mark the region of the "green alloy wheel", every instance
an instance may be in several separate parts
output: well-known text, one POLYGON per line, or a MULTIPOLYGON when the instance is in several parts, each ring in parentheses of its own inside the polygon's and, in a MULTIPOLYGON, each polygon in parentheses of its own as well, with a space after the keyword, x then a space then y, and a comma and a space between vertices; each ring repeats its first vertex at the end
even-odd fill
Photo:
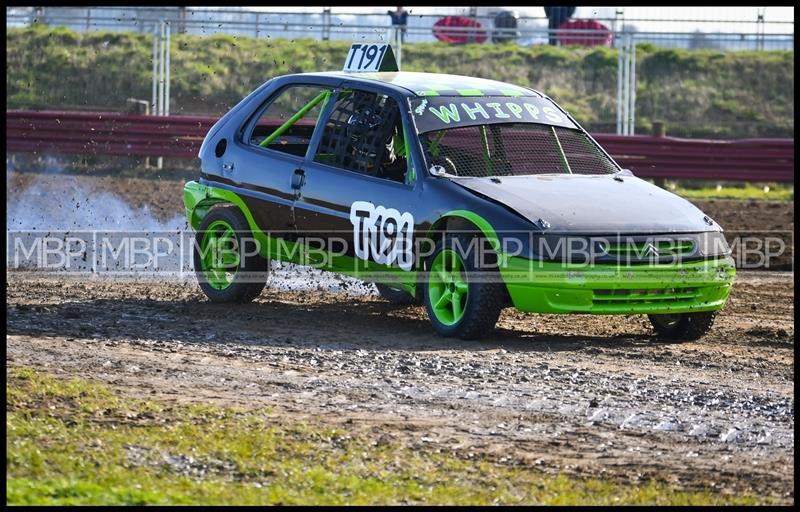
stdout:
POLYGON ((211 223, 203 234, 201 245, 202 261, 202 268, 209 285, 216 290, 223 290, 233 284, 235 275, 238 270, 238 241, 235 236, 234 229, 229 223, 223 220, 218 220, 211 223))
POLYGON ((431 266, 431 274, 428 284, 428 291, 433 313, 438 321, 445 325, 450 326, 456 324, 463 318, 465 306, 469 295, 469 288, 466 278, 464 261, 454 250, 446 249, 438 253, 431 266))
POLYGON ((437 245, 436 249, 427 262, 428 276, 424 288, 424 302, 433 327, 442 336, 455 336, 465 339, 474 339, 486 335, 494 328, 505 301, 504 287, 496 270, 478 270, 475 260, 467 251, 473 246, 469 238, 445 236, 437 245))
POLYGON ((270 262, 258 255, 255 244, 244 216, 234 205, 213 208, 203 220, 196 233, 196 243, 194 249, 194 265, 200 287, 212 302, 249 302, 259 295, 265 286, 270 262))

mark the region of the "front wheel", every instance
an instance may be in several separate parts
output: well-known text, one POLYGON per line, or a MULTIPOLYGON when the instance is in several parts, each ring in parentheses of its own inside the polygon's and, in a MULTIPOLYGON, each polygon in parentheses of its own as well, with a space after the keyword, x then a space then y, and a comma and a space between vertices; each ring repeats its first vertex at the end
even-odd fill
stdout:
POLYGON ((457 336, 462 339, 474 339, 487 335, 494 328, 505 302, 505 289, 498 272, 494 270, 480 271, 474 256, 468 256, 469 252, 464 250, 471 246, 469 238, 446 236, 438 243, 434 252, 429 258, 427 267, 428 275, 424 284, 424 303, 431 322, 438 334, 447 337, 457 336))
POLYGON ((710 312, 687 313, 675 314, 665 314, 647 315, 658 336, 665 339, 676 341, 688 341, 697 340, 709 332, 713 324, 716 312, 710 312))

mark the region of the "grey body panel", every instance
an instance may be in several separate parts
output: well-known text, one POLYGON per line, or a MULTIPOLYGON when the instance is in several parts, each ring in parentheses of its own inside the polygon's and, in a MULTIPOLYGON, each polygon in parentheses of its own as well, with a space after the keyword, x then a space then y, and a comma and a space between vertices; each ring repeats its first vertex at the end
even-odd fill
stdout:
POLYGON ((719 226, 710 227, 704 220, 703 212, 686 200, 634 176, 602 175, 538 175, 501 177, 499 184, 487 178, 452 178, 453 182, 507 206, 532 222, 542 219, 551 225, 546 232, 562 233, 600 233, 617 232, 634 234, 655 233, 687 233, 720 230, 719 226))

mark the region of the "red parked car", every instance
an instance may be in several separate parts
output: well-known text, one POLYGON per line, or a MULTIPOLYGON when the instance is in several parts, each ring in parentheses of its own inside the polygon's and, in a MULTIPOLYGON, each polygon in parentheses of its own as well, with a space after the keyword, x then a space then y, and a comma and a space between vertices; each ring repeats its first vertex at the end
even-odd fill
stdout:
POLYGON ((594 20, 572 20, 559 25, 558 41, 560 45, 585 45, 589 46, 596 45, 610 45, 612 41, 612 32, 604 25, 594 20))

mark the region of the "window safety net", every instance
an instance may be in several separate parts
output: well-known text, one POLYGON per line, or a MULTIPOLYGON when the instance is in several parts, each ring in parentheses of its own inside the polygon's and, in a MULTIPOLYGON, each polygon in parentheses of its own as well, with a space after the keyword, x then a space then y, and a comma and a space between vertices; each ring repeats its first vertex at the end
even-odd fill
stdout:
POLYGON ((394 100, 385 96, 361 91, 345 92, 340 96, 325 127, 315 160, 320 161, 346 169, 372 175, 379 173, 380 166, 384 159, 388 144, 399 120, 399 110, 394 100))
POLYGON ((607 174, 616 172, 618 168, 583 132, 571 129, 535 124, 495 124, 457 128, 428 132, 420 135, 430 168, 436 166, 452 175, 473 177, 548 174, 607 174))

